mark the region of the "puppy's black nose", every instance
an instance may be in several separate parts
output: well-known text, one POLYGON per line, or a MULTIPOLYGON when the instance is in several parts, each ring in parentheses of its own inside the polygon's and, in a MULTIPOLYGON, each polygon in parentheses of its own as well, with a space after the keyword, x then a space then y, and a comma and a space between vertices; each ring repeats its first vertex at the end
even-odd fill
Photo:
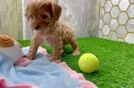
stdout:
POLYGON ((36 30, 37 30, 41 27, 38 25, 34 27, 36 30))

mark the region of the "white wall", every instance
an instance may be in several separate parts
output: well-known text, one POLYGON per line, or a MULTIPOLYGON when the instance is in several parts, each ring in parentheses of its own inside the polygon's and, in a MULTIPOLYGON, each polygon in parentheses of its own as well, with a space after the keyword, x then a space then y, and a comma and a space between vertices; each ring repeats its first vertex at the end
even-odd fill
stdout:
POLYGON ((97 32, 98 23, 99 15, 99 5, 100 1, 99 3, 100 0, 59 0, 59 4, 61 5, 63 9, 61 18, 62 20, 63 21, 70 25, 76 33, 77 36, 80 37, 96 36, 97 32))
POLYGON ((30 24, 27 20, 25 16, 25 10, 28 0, 22 0, 22 11, 23 15, 22 13, 23 17, 22 15, 23 23, 23 39, 31 39, 31 35, 32 36, 30 24))

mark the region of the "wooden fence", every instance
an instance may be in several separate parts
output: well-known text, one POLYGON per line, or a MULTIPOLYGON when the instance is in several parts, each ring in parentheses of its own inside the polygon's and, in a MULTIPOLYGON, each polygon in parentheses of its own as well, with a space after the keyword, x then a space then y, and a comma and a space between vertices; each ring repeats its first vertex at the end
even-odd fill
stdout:
POLYGON ((6 34, 11 36, 17 39, 22 39, 23 35, 22 37, 22 10, 21 6, 22 8, 21 0, 0 0, 0 34, 6 34))

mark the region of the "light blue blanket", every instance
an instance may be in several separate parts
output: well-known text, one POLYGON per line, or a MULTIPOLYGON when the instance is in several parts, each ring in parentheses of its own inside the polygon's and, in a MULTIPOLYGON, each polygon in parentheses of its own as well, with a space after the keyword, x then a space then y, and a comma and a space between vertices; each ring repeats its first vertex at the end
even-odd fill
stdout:
MULTIPOLYGON (((26 83, 38 86, 40 88, 79 88, 80 85, 78 81, 70 77, 64 70, 64 69, 57 64, 53 63, 50 63, 46 57, 39 53, 37 53, 37 55, 36 60, 34 60, 28 65, 24 67, 16 67, 7 59, 11 57, 7 57, 1 54, 0 55, 0 77, 4 77, 6 80, 8 84, 19 84, 26 83)), ((24 48, 23 50, 24 54, 27 54, 28 50, 28 48, 24 48)))

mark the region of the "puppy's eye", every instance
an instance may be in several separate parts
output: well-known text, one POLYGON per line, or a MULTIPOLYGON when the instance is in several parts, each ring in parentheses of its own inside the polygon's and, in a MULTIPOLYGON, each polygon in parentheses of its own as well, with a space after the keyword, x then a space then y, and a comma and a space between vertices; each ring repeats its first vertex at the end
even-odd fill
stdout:
POLYGON ((41 17, 44 21, 47 17, 47 15, 42 15, 41 17))
POLYGON ((30 15, 30 18, 33 19, 33 15, 30 15))

